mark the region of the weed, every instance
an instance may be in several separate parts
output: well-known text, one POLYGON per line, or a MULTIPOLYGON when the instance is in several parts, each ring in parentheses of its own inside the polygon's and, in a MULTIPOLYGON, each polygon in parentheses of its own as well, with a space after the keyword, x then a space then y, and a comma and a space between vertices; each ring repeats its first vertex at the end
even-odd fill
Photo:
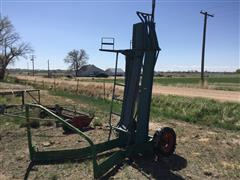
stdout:
POLYGON ((92 108, 88 110, 87 111, 90 117, 95 117, 96 111, 96 109, 92 108))
POLYGON ((93 125, 94 127, 98 126, 102 126, 103 125, 101 120, 97 117, 95 117, 93 121, 93 125))
POLYGON ((50 175, 50 180, 55 180, 59 179, 58 176, 59 175, 53 174, 50 175))
POLYGON ((240 129, 237 125, 239 123, 240 111, 240 104, 236 103, 232 103, 224 102, 226 103, 219 102, 212 100, 200 98, 190 98, 175 96, 161 96, 159 97, 154 97, 152 103, 152 107, 151 114, 153 118, 159 117, 172 118, 182 120, 193 123, 195 123, 215 127, 220 127, 225 129, 236 130, 240 129))

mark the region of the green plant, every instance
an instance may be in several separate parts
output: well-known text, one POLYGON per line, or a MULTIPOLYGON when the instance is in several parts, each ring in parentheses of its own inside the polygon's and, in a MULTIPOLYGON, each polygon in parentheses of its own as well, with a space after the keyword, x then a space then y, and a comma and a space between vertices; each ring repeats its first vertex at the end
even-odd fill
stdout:
POLYGON ((101 126, 99 127, 103 126, 102 121, 97 117, 95 117, 93 121, 93 125, 94 127, 99 126, 101 126))
POLYGON ((88 110, 87 111, 90 117, 95 117, 96 111, 96 109, 92 108, 88 110))
POLYGON ((158 117, 172 118, 182 120, 193 123, 214 127, 220 127, 225 129, 236 130, 240 130, 239 124, 240 110, 240 104, 238 103, 220 102, 213 100, 201 98, 194 98, 174 96, 162 96, 158 97, 154 97, 152 103, 151 116, 155 119, 159 119, 158 117))
POLYGON ((50 175, 50 180, 55 180, 59 179, 58 176, 59 175, 53 174, 50 175))
MULTIPOLYGON (((159 120, 159 118, 170 119, 182 120, 188 122, 209 126, 214 127, 218 127, 231 130, 240 130, 239 122, 240 112, 240 103, 221 102, 209 99, 201 98, 195 98, 176 96, 169 95, 167 96, 161 95, 159 96, 153 96, 152 100, 151 111, 151 121, 159 120)), ((83 95, 77 95, 73 93, 64 91, 58 91, 56 92, 51 92, 52 94, 68 98, 75 100, 78 100, 82 103, 90 107, 95 109, 97 111, 101 111, 101 113, 109 113, 110 106, 111 100, 105 100, 99 97, 97 98, 89 96, 83 95)), ((121 104, 117 103, 114 103, 113 110, 115 112, 121 112, 121 104)), ((96 124, 98 124, 99 120, 97 120, 96 124)))

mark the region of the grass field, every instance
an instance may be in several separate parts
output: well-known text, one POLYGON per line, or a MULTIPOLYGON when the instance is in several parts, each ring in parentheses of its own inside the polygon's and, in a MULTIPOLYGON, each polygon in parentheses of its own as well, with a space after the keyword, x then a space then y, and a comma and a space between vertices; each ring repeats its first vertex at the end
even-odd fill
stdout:
MULTIPOLYGON (((220 127, 225 129, 234 130, 240 130, 240 103, 221 102, 209 99, 201 98, 195 98, 175 96, 154 95, 153 97, 151 111, 151 116, 156 122, 158 118, 175 119, 198 124, 214 127, 220 127)), ((106 96, 104 95, 102 90, 98 86, 88 85, 79 87, 77 93, 74 88, 68 87, 70 88, 64 88, 61 86, 56 86, 56 89, 50 87, 50 92, 54 95, 56 95, 71 99, 78 99, 82 102, 86 103, 91 107, 95 107, 99 108, 103 112, 109 112, 110 107, 110 103, 111 91, 107 89, 106 96)), ((49 90, 49 86, 42 86, 41 83, 31 84, 37 88, 44 88, 49 90)), ((121 105, 117 103, 114 107, 116 112, 120 112, 121 105)), ((17 81, 24 84, 25 84, 25 81, 17 81)), ((121 96, 122 92, 117 92, 121 96)))
MULTIPOLYGON (((111 100, 112 95, 112 91, 113 83, 107 82, 106 83, 102 82, 94 82, 95 79, 88 78, 81 78, 75 79, 71 78, 46 78, 39 76, 16 76, 8 78, 8 82, 24 84, 26 86, 31 85, 35 87, 40 89, 57 90, 69 91, 81 94, 85 94, 89 96, 98 97, 103 97, 111 100)), ((212 86, 205 84, 205 88, 200 88, 200 85, 194 85, 188 86, 185 84, 184 86, 178 87, 180 85, 171 85, 167 86, 161 85, 155 83, 153 86, 153 95, 157 95, 161 94, 166 95, 172 95, 188 97, 196 97, 212 99, 217 100, 223 102, 240 102, 240 91, 232 91, 222 90, 216 90, 216 86, 212 86)), ((117 95, 122 96, 123 92, 123 87, 117 86, 117 95)), ((228 86, 232 85, 231 88, 240 88, 236 82, 235 84, 228 84, 228 86)), ((105 79, 97 78, 96 80, 101 81, 105 79)), ((111 80, 112 82, 112 78, 108 78, 107 81, 111 80)), ((221 89, 225 88, 221 85, 221 89)))
MULTIPOLYGON (((239 123, 240 103, 226 103, 200 98, 187 98, 176 96, 153 96, 149 130, 151 135, 160 127, 166 126, 174 128, 177 134, 177 143, 176 154, 168 158, 161 158, 158 162, 154 161, 154 157, 142 156, 134 157, 132 161, 127 160, 115 171, 111 171, 108 179, 190 179, 240 179, 240 167, 239 156, 240 144, 239 123)), ((0 115, 0 139, 1 143, 0 152, 0 160, 1 164, 0 175, 0 179, 22 179, 27 167, 29 160, 29 154, 27 149, 26 128, 20 128, 25 119, 7 118, 0 115)), ((95 118, 91 126, 94 129, 84 132, 96 142, 101 142, 107 139, 108 131, 107 124, 109 117, 110 100, 102 97, 82 92, 79 94, 73 91, 63 90, 42 90, 42 104, 56 104, 74 106, 78 109, 95 114, 95 118)), ((61 164, 39 166, 35 166, 30 175, 30 179, 77 179, 80 177, 83 179, 92 179, 93 174, 91 160, 85 160, 86 161, 68 162, 61 164)), ((65 135, 61 129, 54 126, 47 126, 42 124, 38 129, 32 129, 34 145, 41 150, 46 150, 71 148, 77 148, 87 145, 77 134, 65 135), (45 147, 46 143, 51 145, 45 147)), ((7 98, 0 97, 0 103, 17 103, 17 99, 12 95, 7 98)), ((122 108, 120 103, 114 105, 114 111, 118 112, 122 108)), ((14 88, 13 84, 3 84, 3 88, 9 87, 14 88)), ((21 88, 25 88, 24 84, 21 88)), ((114 122, 118 120, 114 118, 114 122)))
MULTIPOLYGON (((155 77, 154 79, 154 83, 158 83, 164 85, 185 84, 197 84, 200 82, 200 78, 198 77, 155 77)), ((240 83, 240 75, 229 75, 225 76, 214 76, 206 77, 205 80, 209 83, 231 83, 235 84, 236 83, 240 83)), ((113 78, 77 78, 81 81, 86 81, 101 82, 105 81, 106 82, 113 82, 113 78)), ((118 81, 121 82, 123 82, 123 78, 121 77, 119 77, 118 81)))
MULTIPOLYGON (((205 78, 204 88, 209 89, 223 90, 230 91, 240 91, 240 74, 234 73, 236 74, 211 74, 206 77, 205 78)), ((178 76, 176 76, 154 77, 154 85, 173 86, 181 87, 185 87, 202 88, 201 83, 201 81, 199 75, 194 75, 194 76, 190 74, 191 75, 184 75, 184 77, 178 76)), ((70 81, 78 80, 82 82, 100 82, 113 83, 113 77, 104 78, 88 77, 69 78, 65 77, 61 77, 55 78, 59 80, 64 79, 70 81)), ((123 77, 117 77, 117 82, 121 83, 125 82, 123 77)), ((16 77, 19 75, 15 75, 13 76, 9 76, 7 79, 11 81, 12 77, 16 77)), ((36 76, 36 78, 37 78, 42 76, 36 76)))
MULTIPOLYGON (((240 91, 240 77, 239 73, 234 75, 228 75, 210 76, 205 78, 205 88, 216 89, 221 90, 240 91)), ((198 77, 193 77, 189 76, 191 77, 155 77, 154 80, 154 84, 156 84, 168 86, 172 86, 189 87, 201 87, 201 79, 198 77)), ((107 82, 111 83, 113 82, 113 78, 77 78, 81 81, 86 82, 107 82)), ((117 81, 120 83, 124 83, 122 82, 124 81, 122 77, 119 77, 117 81)))
MULTIPOLYGON (((222 127, 226 129, 239 130, 240 126, 239 118, 240 116, 240 104, 238 103, 218 102, 213 100, 201 98, 191 98, 176 96, 168 95, 170 96, 158 95, 153 96, 151 116, 155 119, 158 117, 167 118, 172 118, 182 120, 189 122, 200 124, 204 124, 209 126, 218 127, 222 127)), ((106 89, 106 93, 104 96, 101 87, 91 85, 79 87, 77 92, 75 91, 75 87, 64 88, 65 85, 61 86, 56 83, 56 88, 53 88, 50 84, 43 86, 41 83, 27 82, 23 80, 19 80, 14 78, 10 79, 10 83, 13 82, 23 84, 27 83, 37 88, 50 90, 51 93, 60 96, 66 97, 72 99, 78 99, 92 107, 98 107, 102 111, 108 111, 110 104, 111 90, 106 89)), ((189 78, 185 78, 180 77, 176 78, 155 78, 155 82, 156 81, 167 84, 182 83, 189 82, 193 84, 198 82, 196 77, 189 78)), ((224 82, 229 81, 229 83, 233 83, 237 84, 238 80, 238 76, 234 76, 230 77, 212 77, 211 82, 224 82)), ((81 81, 104 81, 100 78, 96 79, 82 78, 81 81)), ((120 104, 116 104, 117 111, 120 111, 120 104)), ((111 82, 112 82, 112 79, 103 79, 111 82)), ((118 92, 118 94, 122 94, 122 92, 118 92)), ((4 100, 0 100, 2 104, 4 100)), ((6 103, 9 99, 5 99, 6 103)))
MULTIPOLYGON (((151 114, 151 118, 153 121, 157 121, 162 118, 167 119, 172 119, 181 120, 192 123, 213 127, 218 127, 231 130, 240 130, 240 103, 223 103, 212 100, 201 98, 190 98, 175 96, 155 96, 152 101, 151 114)), ((96 98, 82 95, 78 95, 64 91, 51 91, 51 94, 71 99, 77 99, 91 107, 94 107, 100 110, 100 111, 108 113, 110 106, 110 100, 105 100, 101 98, 96 98)), ((115 112, 120 112, 121 107, 121 103, 115 103, 113 107, 115 112)))

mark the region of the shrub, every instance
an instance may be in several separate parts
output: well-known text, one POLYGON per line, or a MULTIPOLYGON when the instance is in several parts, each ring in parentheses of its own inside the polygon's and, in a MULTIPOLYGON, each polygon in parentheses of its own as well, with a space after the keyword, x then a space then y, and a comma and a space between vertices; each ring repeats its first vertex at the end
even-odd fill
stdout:
POLYGON ((95 117, 93 121, 93 125, 94 127, 98 126, 102 127, 100 126, 104 126, 103 125, 101 121, 98 117, 95 117))

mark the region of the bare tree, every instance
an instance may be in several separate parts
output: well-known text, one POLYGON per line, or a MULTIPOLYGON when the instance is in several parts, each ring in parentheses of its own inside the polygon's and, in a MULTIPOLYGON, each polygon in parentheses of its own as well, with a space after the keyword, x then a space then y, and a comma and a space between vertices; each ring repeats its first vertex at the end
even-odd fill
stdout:
POLYGON ((75 77, 76 75, 77 77, 78 71, 82 66, 87 64, 87 61, 89 58, 85 50, 82 49, 78 50, 73 49, 75 50, 70 51, 64 60, 64 62, 70 64, 69 69, 70 67, 70 69, 75 71, 75 77))
POLYGON ((33 51, 29 44, 22 42, 20 37, 18 33, 16 33, 14 27, 8 17, 2 17, 4 18, 0 18, 0 80, 4 79, 5 74, 7 66, 11 63, 13 63, 18 59, 21 57, 26 58, 26 56, 27 54, 32 52, 33 51))

